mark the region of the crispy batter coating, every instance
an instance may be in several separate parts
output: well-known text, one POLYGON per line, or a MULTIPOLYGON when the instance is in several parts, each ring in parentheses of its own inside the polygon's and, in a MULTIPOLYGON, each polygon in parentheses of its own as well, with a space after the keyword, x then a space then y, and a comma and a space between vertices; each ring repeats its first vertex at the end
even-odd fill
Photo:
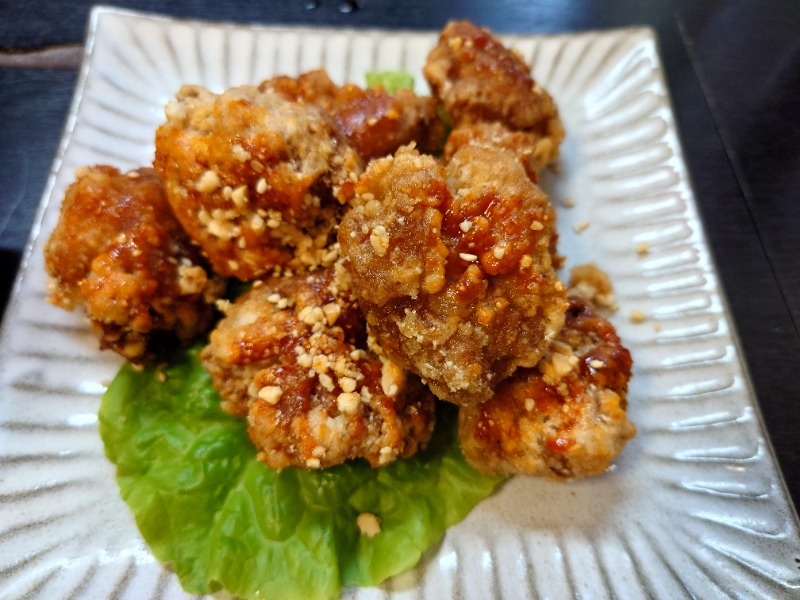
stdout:
POLYGON ((559 479, 589 476, 604 472, 636 431, 625 412, 627 387, 631 372, 631 355, 621 342, 609 321, 596 313, 590 303, 578 296, 571 296, 565 327, 536 367, 520 370, 499 385, 494 396, 479 406, 461 409, 459 415, 459 434, 462 449, 470 465, 487 474, 524 474, 559 479))
POLYGON ((464 143, 499 145, 512 149, 528 170, 534 173, 557 158, 564 131, 556 106, 551 96, 533 81, 529 67, 519 55, 505 47, 487 30, 465 21, 455 21, 447 24, 440 34, 439 42, 429 55, 423 72, 435 95, 441 102, 454 127, 445 154, 450 156, 464 143))
POLYGON ((200 355, 228 411, 248 418, 250 436, 259 451, 259 458, 276 470, 289 466, 309 468, 328 467, 356 457, 364 457, 374 466, 384 465, 401 456, 409 456, 429 440, 434 424, 434 398, 414 375, 406 375, 397 365, 367 349, 366 326, 344 278, 336 278, 331 270, 317 270, 309 275, 273 279, 255 287, 234 302, 210 337, 210 343, 200 355))
POLYGON ((464 145, 479 145, 503 148, 514 154, 524 167, 528 176, 534 183, 538 181, 538 172, 558 156, 558 145, 563 137, 563 132, 553 135, 549 133, 543 136, 536 132, 511 129, 499 122, 481 122, 456 127, 447 138, 443 153, 444 160, 449 161, 458 149, 464 145))
POLYGON ((580 296, 600 308, 613 310, 617 309, 612 283, 608 275, 593 263, 586 263, 570 268, 570 282, 569 289, 571 294, 580 296))
POLYGON ((429 54, 423 73, 431 87, 435 96, 441 100, 449 116, 455 124, 500 121, 515 129, 527 130, 539 127, 548 120, 557 116, 557 111, 551 97, 534 82, 529 67, 520 56, 504 46, 487 30, 466 21, 454 21, 447 24, 440 34, 439 42, 429 54))
POLYGON ((49 300, 57 306, 69 310, 82 305, 102 348, 110 348, 136 364, 146 362, 171 341, 188 342, 209 328, 213 312, 211 303, 222 290, 220 283, 209 277, 198 251, 193 247, 177 221, 165 197, 163 188, 153 169, 142 169, 123 175, 116 169, 105 165, 80 170, 75 181, 66 191, 59 221, 44 250, 46 269, 51 278, 49 300))
POLYGON ((392 154, 401 146, 415 141, 422 152, 433 154, 440 152, 444 138, 444 125, 437 115, 437 102, 433 97, 419 97, 409 89, 402 89, 391 95, 380 87, 364 89, 350 83, 338 87, 323 70, 315 70, 293 78, 282 76, 263 82, 259 88, 273 90, 292 100, 316 104, 333 117, 349 141, 356 149, 364 161, 392 154))
POLYGON ((167 121, 157 130, 155 166, 165 183, 168 198, 180 222, 206 255, 217 273, 250 281, 270 272, 276 266, 304 267, 324 263, 328 244, 341 208, 335 197, 361 173, 361 161, 333 121, 316 106, 292 102, 273 92, 263 92, 254 87, 235 88, 218 95, 196 86, 184 86, 166 109, 167 121))
POLYGON ((534 366, 563 324, 567 296, 553 269, 549 246, 555 216, 546 195, 529 180, 519 162, 507 151, 477 146, 463 146, 445 168, 434 158, 404 147, 393 157, 373 161, 357 184, 353 207, 343 217, 339 230, 339 240, 346 267, 368 323, 388 355, 401 366, 420 375, 438 397, 468 406, 490 398, 493 386, 521 366, 534 366))

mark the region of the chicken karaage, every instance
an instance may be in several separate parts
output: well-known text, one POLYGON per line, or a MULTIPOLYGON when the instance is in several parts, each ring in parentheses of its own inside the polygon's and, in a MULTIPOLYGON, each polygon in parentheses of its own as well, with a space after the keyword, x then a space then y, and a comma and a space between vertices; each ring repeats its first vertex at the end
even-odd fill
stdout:
POLYGON ((341 209, 339 197, 343 187, 351 186, 362 170, 361 159, 331 118, 315 105, 293 102, 276 93, 246 86, 232 89, 218 95, 198 86, 184 86, 166 109, 167 120, 157 131, 154 165, 165 185, 168 199, 183 227, 208 258, 216 273, 249 281, 268 274, 276 267, 304 268, 312 265, 331 264, 328 249, 341 209))
POLYGON ((230 305, 200 357, 224 401, 223 407, 230 412, 248 418, 248 433, 259 451, 259 458, 272 467, 320 468, 338 464, 350 458, 364 457, 374 466, 385 465, 399 457, 411 455, 429 440, 433 428, 435 400, 417 378, 368 348, 365 323, 348 289, 345 277, 335 277, 331 270, 319 269, 310 274, 269 280, 257 285, 230 305))
POLYGON ((550 246, 555 214, 546 196, 526 175, 521 165, 508 151, 479 146, 463 146, 446 165, 411 148, 402 148, 394 156, 373 161, 355 186, 356 196, 341 222, 338 235, 345 267, 352 277, 353 288, 371 329, 392 361, 419 375, 438 397, 469 407, 491 397, 493 387, 518 367, 535 365, 563 324, 566 301, 565 291, 553 268, 550 246))
POLYGON ((401 146, 414 142, 422 152, 433 154, 440 152, 444 141, 445 127, 438 114, 436 100, 432 97, 418 96, 410 89, 401 89, 390 95, 383 87, 362 88, 352 83, 336 86, 324 70, 315 70, 295 78, 283 76, 263 82, 259 87, 263 90, 272 90, 294 101, 311 103, 319 106, 332 117, 364 161, 392 154, 401 146))
POLYGON ((587 300, 573 294, 570 298, 564 327, 536 367, 519 370, 498 385, 492 398, 478 406, 461 408, 459 414, 459 434, 462 451, 470 464, 486 474, 524 474, 558 479, 586 477, 604 472, 636 431, 626 414, 626 398, 632 363, 630 353, 622 344, 610 322, 598 314, 587 300))
POLYGON ((466 21, 452 21, 442 30, 438 43, 430 53, 423 71, 435 97, 439 99, 453 127, 445 149, 445 158, 452 156, 461 145, 468 144, 503 146, 513 151, 531 175, 558 157, 560 145, 564 137, 564 129, 552 97, 534 81, 530 69, 521 56, 506 47, 487 30, 466 21))
POLYGON ((159 351, 175 342, 188 342, 206 331, 212 321, 214 300, 223 290, 222 284, 209 274, 199 252, 191 243, 174 216, 165 196, 162 184, 152 169, 142 169, 123 174, 109 165, 79 169, 76 181, 67 189, 61 209, 60 219, 45 247, 45 263, 49 278, 50 302, 69 311, 82 305, 102 348, 110 348, 134 363, 143 363, 152 359, 159 351))

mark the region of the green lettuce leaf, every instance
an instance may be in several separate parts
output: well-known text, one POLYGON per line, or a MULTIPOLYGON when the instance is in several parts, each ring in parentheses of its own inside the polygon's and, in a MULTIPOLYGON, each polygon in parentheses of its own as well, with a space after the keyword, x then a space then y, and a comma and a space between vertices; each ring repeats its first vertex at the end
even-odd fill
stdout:
POLYGON ((368 71, 365 76, 367 87, 382 86, 389 94, 393 94, 401 89, 414 89, 414 79, 412 75, 404 71, 386 70, 388 71, 368 71))
POLYGON ((479 475, 462 458, 455 435, 455 409, 441 405, 436 432, 426 450, 411 458, 374 470, 364 461, 353 461, 331 469, 316 471, 288 469, 277 472, 260 463, 246 433, 246 422, 223 413, 208 376, 199 363, 199 347, 171 356, 165 369, 153 367, 140 371, 124 365, 103 397, 99 415, 100 431, 108 458, 117 465, 117 479, 122 497, 132 510, 143 536, 158 559, 171 565, 188 593, 210 593, 221 587, 244 598, 270 597, 308 599, 337 597, 343 586, 372 586, 416 564, 424 551, 441 539, 447 527, 459 521, 502 480, 479 475), (371 538, 361 534, 356 524, 357 516, 367 511, 380 517, 381 532, 371 538))

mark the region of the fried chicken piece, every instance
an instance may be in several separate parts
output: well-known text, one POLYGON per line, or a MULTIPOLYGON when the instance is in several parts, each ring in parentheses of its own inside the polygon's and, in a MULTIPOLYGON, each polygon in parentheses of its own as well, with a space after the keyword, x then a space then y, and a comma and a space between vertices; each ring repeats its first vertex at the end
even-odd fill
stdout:
POLYGON ((434 158, 403 147, 395 156, 373 161, 356 184, 353 205, 343 218, 338 232, 341 251, 366 320, 388 356, 401 366, 420 375, 438 397, 469 407, 491 397, 493 386, 521 366, 534 367, 563 324, 567 296, 553 269, 549 246, 554 223, 554 212, 545 194, 529 180, 519 162, 506 150, 464 145, 445 168, 434 158))
POLYGON ((536 367, 520 370, 498 385, 494 397, 478 406, 459 409, 459 433, 462 450, 469 463, 485 474, 526 474, 556 479, 577 478, 603 473, 637 431, 625 413, 627 386, 631 373, 632 360, 609 321, 597 314, 589 302, 577 296, 571 296, 565 326, 536 367))
POLYGON ((331 115, 364 161, 392 154, 401 146, 414 141, 422 152, 433 154, 441 151, 445 130, 443 122, 438 117, 436 99, 418 96, 412 90, 402 89, 391 95, 383 87, 363 88, 350 83, 338 87, 323 70, 315 70, 293 78, 282 76, 263 82, 259 87, 263 90, 272 90, 291 100, 315 104, 331 115))
MULTIPOLYGON (((449 135, 443 151, 443 159, 448 162, 462 145, 480 145, 504 148, 514 154, 524 167, 528 176, 535 184, 538 180, 538 172, 558 156, 558 145, 563 137, 563 129, 555 133, 549 131, 544 136, 536 132, 511 129, 499 122, 481 122, 456 127, 449 135)), ((551 122, 561 127, 560 121, 551 122)))
POLYGON ((557 117, 557 109, 550 95, 538 86, 531 76, 530 68, 518 54, 510 50, 493 37, 490 31, 465 21, 454 21, 447 24, 440 34, 439 42, 429 54, 423 73, 431 87, 434 95, 442 102, 449 117, 457 124, 498 121, 518 130, 529 130, 541 127, 549 120, 557 117))
POLYGON ((336 198, 362 171, 361 160, 334 122, 316 106, 289 101, 275 92, 262 92, 253 87, 234 88, 218 95, 196 86, 184 86, 166 109, 167 121, 157 130, 155 166, 165 183, 168 198, 180 222, 206 255, 217 273, 249 281, 271 272, 274 267, 287 265, 293 268, 330 263, 328 245, 342 207, 336 198))
POLYGON ((200 356, 224 402, 222 407, 235 414, 248 417, 249 434, 259 451, 259 459, 277 470, 288 466, 311 468, 328 467, 356 457, 364 457, 374 466, 385 465, 399 457, 410 456, 429 440, 433 429, 435 400, 414 375, 406 375, 397 365, 368 349, 365 322, 343 279, 334 277, 332 270, 316 270, 309 275, 270 280, 253 288, 234 302, 210 337, 210 342, 200 356))
POLYGON ((529 172, 535 172, 558 157, 559 148, 564 136, 564 130, 552 97, 533 80, 529 67, 519 55, 501 44, 487 29, 480 28, 466 21, 455 21, 447 24, 440 34, 439 42, 429 55, 423 72, 435 96, 441 101, 453 127, 445 153, 449 157, 463 144, 498 144, 512 149, 529 172))
POLYGON ((44 249, 46 270, 50 276, 50 302, 66 310, 83 306, 92 328, 100 340, 100 348, 109 348, 135 363, 148 362, 169 341, 189 342, 209 328, 213 314, 212 303, 222 290, 222 285, 208 274, 199 253, 182 230, 165 198, 163 186, 152 169, 141 169, 124 175, 110 165, 80 169, 74 183, 67 189, 61 209, 60 219, 44 249))

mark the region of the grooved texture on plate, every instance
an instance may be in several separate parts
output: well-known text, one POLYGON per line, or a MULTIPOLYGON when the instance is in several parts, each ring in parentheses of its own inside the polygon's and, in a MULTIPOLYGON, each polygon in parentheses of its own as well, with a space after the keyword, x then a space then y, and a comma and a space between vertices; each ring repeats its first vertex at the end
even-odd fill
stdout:
MULTIPOLYGON (((504 36, 532 65, 535 77, 557 100, 568 132, 559 173, 547 173, 541 182, 559 210, 560 248, 571 266, 593 260, 613 277, 620 309, 612 318, 635 359, 629 411, 639 431, 609 475, 566 485, 515 477, 448 534, 417 568, 386 583, 381 589, 345 590, 346 598, 444 598, 783 597, 800 589, 800 535, 772 458, 736 345, 687 178, 653 34, 646 28, 548 37, 504 36), (633 309, 646 315, 645 323, 633 324, 627 319, 633 309)), ((33 240, 0 338, 0 577, 2 598, 183 598, 177 579, 151 557, 117 491, 112 467, 104 457, 95 419, 100 395, 120 364, 114 355, 97 352, 96 343, 78 314, 67 314, 46 304, 42 247, 57 218, 61 196, 78 166, 104 162, 129 170, 152 161, 154 131, 162 120, 163 106, 183 83, 201 84, 215 90, 324 66, 335 80, 362 83, 366 70, 404 69, 415 75, 418 93, 427 91, 419 71, 437 35, 428 33, 256 28, 177 21, 99 8, 93 14, 80 83, 35 227, 33 240)))

